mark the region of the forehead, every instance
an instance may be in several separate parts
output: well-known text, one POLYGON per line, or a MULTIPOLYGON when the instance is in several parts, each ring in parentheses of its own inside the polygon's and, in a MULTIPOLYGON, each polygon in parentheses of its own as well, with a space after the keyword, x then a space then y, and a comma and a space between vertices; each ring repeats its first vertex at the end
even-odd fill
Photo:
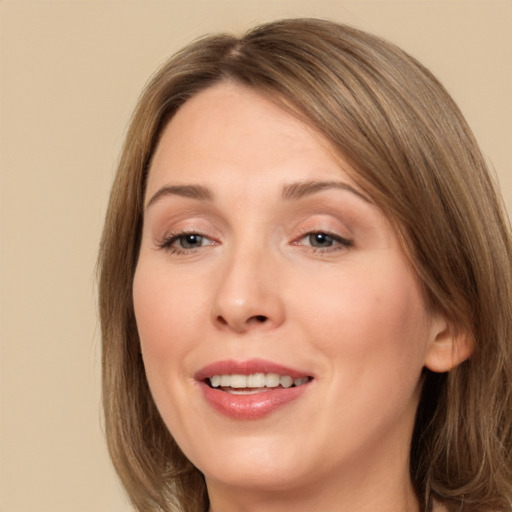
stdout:
POLYGON ((276 181, 279 177, 285 181, 343 178, 351 181, 347 173, 348 165, 325 137, 313 128, 253 90, 237 84, 227 82, 215 85, 194 96, 181 107, 165 128, 152 159, 147 189, 148 195, 166 181, 183 182, 198 181, 213 185, 218 184, 225 178, 235 182, 239 178, 241 186, 257 179, 261 182, 276 181))

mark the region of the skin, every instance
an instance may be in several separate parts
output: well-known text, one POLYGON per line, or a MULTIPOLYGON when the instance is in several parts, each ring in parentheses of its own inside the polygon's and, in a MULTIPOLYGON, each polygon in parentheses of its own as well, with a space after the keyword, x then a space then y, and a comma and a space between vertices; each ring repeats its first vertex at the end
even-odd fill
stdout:
MULTIPOLYGON (((134 280, 133 297, 147 379, 163 420, 188 458, 205 474, 213 512, 341 511, 418 511, 408 472, 409 447, 424 366, 443 372, 456 363, 447 321, 426 311, 420 287, 387 217, 350 179, 346 165, 321 135, 254 92, 233 83, 221 83, 196 95, 185 104, 165 128, 150 167, 141 250, 134 280), (301 397, 257 420, 238 420, 219 413, 205 400, 194 374, 206 365, 225 359, 245 360, 256 357, 297 369, 315 377, 301 397), (332 182, 340 186, 302 187, 303 194, 283 198, 283 191, 290 183, 332 182), (189 246, 183 232, 202 235, 189 246), (312 233, 329 233, 321 245, 312 233), (204 188, 168 189, 184 185, 204 188)), ((462 359, 468 354, 459 351, 456 356, 462 359)))

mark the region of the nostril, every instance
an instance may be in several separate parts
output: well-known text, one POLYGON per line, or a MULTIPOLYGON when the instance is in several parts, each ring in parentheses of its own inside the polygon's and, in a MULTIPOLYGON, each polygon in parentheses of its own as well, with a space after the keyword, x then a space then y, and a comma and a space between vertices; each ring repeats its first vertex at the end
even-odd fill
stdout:
POLYGON ((221 316, 218 316, 217 319, 218 322, 223 325, 227 325, 227 321, 221 316))
POLYGON ((242 318, 230 317, 226 317, 222 315, 218 315, 215 320, 219 326, 229 326, 237 330, 244 331, 252 325, 261 324, 265 324, 269 319, 269 317, 262 315, 254 315, 247 317, 242 318))

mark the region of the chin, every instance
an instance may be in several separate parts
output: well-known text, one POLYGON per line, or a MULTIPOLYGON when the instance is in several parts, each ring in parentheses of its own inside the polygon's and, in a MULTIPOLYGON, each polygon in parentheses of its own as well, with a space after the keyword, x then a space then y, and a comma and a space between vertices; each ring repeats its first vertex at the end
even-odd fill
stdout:
POLYGON ((255 464, 250 461, 247 461, 241 464, 235 464, 231 465, 229 462, 222 468, 217 467, 213 468, 208 472, 204 472, 207 483, 212 482, 217 482, 228 487, 243 489, 250 492, 281 492, 294 489, 304 484, 307 480, 306 475, 302 475, 283 464, 278 463, 268 466, 260 464, 255 464))
MULTIPOLYGON (((292 488, 311 478, 303 470, 304 466, 304 453, 298 450, 295 442, 293 447, 284 439, 264 439, 256 437, 239 437, 216 443, 211 452, 202 451, 199 460, 193 461, 200 471, 204 474, 207 481, 215 481, 227 486, 238 487, 250 490, 280 491, 292 488)), ((294 440, 288 438, 288 442, 294 440)))

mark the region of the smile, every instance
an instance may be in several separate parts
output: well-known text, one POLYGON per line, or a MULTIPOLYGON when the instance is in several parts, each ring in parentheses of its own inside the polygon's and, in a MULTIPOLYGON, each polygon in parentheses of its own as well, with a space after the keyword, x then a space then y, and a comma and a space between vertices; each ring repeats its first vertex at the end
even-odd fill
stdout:
POLYGON ((255 394, 269 388, 286 388, 297 387, 307 383, 310 379, 310 377, 293 378, 291 375, 281 375, 277 373, 254 373, 249 375, 237 374, 232 374, 214 375, 207 380, 212 388, 219 388, 223 391, 234 394, 255 394))
POLYGON ((256 359, 247 361, 236 361, 230 360, 214 363, 197 372, 194 379, 198 382, 204 398, 213 409, 224 416, 237 420, 256 420, 264 417, 292 402, 296 402, 306 391, 311 385, 314 377, 303 372, 268 361, 256 359))

